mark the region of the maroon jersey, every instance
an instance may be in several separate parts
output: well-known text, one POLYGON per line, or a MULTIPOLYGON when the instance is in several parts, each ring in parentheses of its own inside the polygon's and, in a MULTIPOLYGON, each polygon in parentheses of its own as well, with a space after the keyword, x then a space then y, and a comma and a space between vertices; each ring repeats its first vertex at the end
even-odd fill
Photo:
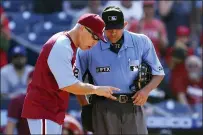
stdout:
POLYGON ((16 97, 11 100, 9 105, 8 108, 8 118, 14 119, 17 120, 16 126, 18 134, 21 135, 30 135, 30 133, 27 121, 26 119, 21 117, 22 110, 25 97, 25 94, 22 94, 16 97))
POLYGON ((67 110, 69 98, 69 93, 65 91, 60 90, 58 85, 52 72, 51 71, 47 62, 48 57, 55 43, 60 36, 64 36, 64 35, 69 38, 71 44, 67 44, 68 47, 70 45, 73 51, 72 64, 73 66, 75 59, 76 48, 73 42, 67 32, 59 32, 51 37, 44 45, 40 54, 37 60, 33 74, 33 77, 31 82, 28 87, 27 94, 25 99, 24 104, 22 115, 22 117, 26 118, 35 119, 48 119, 53 121, 59 124, 63 124, 64 119, 66 110, 67 110))
POLYGON ((167 35, 165 27, 163 23, 162 21, 161 23, 161 21, 157 19, 153 19, 153 20, 148 22, 143 20, 142 19, 139 23, 139 27, 137 28, 136 28, 138 32, 142 33, 148 36, 152 41, 154 45, 157 55, 160 56, 160 52, 159 48, 160 44, 160 35, 161 35, 166 39, 167 35))

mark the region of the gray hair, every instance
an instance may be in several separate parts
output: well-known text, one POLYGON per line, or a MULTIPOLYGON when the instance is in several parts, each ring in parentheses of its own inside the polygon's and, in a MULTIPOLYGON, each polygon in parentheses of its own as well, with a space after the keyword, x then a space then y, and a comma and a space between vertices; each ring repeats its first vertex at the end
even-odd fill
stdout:
POLYGON ((187 68, 189 64, 194 64, 194 63, 200 68, 202 68, 202 62, 200 58, 198 56, 192 55, 193 56, 188 56, 185 63, 185 64, 187 68))

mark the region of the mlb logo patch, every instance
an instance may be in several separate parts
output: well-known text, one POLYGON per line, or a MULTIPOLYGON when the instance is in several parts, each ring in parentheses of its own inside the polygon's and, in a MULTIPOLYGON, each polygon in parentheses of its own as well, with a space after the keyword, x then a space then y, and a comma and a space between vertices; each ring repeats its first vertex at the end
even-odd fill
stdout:
POLYGON ((138 71, 138 66, 130 66, 130 71, 138 71))
POLYGON ((116 21, 117 20, 117 16, 108 16, 108 21, 116 21))

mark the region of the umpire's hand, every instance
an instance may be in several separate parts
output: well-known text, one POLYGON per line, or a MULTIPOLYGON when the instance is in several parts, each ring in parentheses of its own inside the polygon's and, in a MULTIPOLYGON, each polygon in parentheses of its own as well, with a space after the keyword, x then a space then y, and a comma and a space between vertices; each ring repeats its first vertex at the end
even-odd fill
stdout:
POLYGON ((136 92, 134 96, 132 98, 134 99, 133 104, 136 105, 143 106, 146 102, 148 98, 149 94, 149 92, 147 92, 144 88, 136 92))
POLYGON ((95 94, 99 96, 103 96, 107 98, 109 98, 113 100, 114 100, 118 99, 116 97, 112 95, 114 90, 117 91, 121 90, 118 88, 113 87, 109 86, 96 86, 96 90, 95 94))

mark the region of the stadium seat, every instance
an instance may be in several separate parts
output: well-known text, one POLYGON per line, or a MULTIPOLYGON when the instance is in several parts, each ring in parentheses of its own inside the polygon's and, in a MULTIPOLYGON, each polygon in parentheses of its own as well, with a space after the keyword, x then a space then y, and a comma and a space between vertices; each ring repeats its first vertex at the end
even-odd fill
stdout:
POLYGON ((14 34, 21 34, 27 32, 32 31, 32 26, 37 23, 39 22, 43 22, 43 16, 41 15, 36 14, 26 11, 22 12, 18 12, 14 13, 13 12, 8 13, 8 16, 11 21, 9 25, 9 28, 10 26, 12 32, 14 32, 14 34))
POLYGON ((12 21, 9 22, 9 27, 12 32, 16 35, 18 35, 29 31, 29 25, 28 27, 27 23, 24 22, 20 23, 19 23, 12 21))
POLYGON ((69 30, 70 26, 66 25, 58 25, 48 21, 48 22, 39 23, 37 24, 33 27, 33 31, 39 35, 46 35, 50 36, 58 32, 66 30, 69 30))
POLYGON ((167 112, 172 114, 173 115, 178 117, 179 116, 184 116, 188 115, 186 116, 190 115, 190 111, 188 107, 187 106, 175 101, 171 100, 166 100, 168 101, 165 101, 155 104, 156 106, 166 111, 167 112))
POLYGON ((9 15, 9 18, 18 23, 25 22, 31 25, 35 25, 33 24, 44 21, 44 16, 40 14, 36 14, 28 11, 23 11, 25 12, 15 12, 7 14, 9 15))
POLYGON ((30 10, 32 9, 33 0, 5 0, 1 2, 2 7, 6 10, 4 11, 11 12, 17 12, 21 11, 30 10))
POLYGON ((55 24, 62 25, 71 25, 72 23, 72 21, 74 17, 71 15, 64 12, 56 12, 58 13, 48 14, 44 16, 45 21, 49 21, 55 24))
POLYGON ((70 4, 70 8, 78 10, 80 10, 87 6, 88 2, 88 1, 83 0, 85 1, 78 1, 80 2, 72 0, 68 0, 68 1, 70 4))
POLYGON ((198 118, 202 120, 203 118, 203 113, 202 115, 203 107, 203 103, 198 103, 194 105, 193 104, 194 110, 197 114, 198 112, 198 118))
POLYGON ((30 33, 25 33, 20 35, 20 37, 33 44, 38 46, 42 46, 50 37, 46 35, 37 35, 37 34, 33 32, 28 32, 30 33))

